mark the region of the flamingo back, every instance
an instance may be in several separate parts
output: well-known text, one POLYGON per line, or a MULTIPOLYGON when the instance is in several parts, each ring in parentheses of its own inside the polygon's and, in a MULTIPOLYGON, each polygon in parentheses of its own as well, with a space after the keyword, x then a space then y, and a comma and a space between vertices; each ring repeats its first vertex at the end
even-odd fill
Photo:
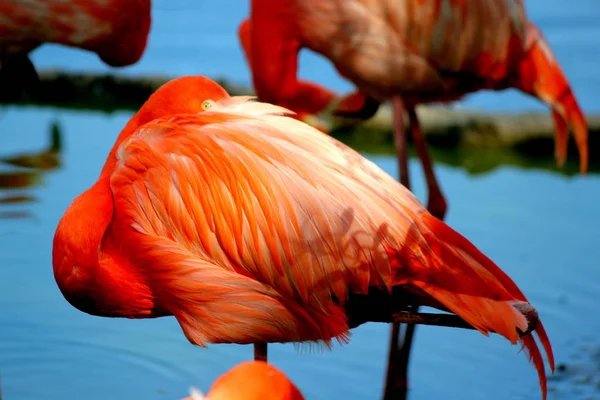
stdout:
POLYGON ((385 98, 392 94, 412 92, 424 93, 445 91, 449 89, 444 75, 459 72, 494 80, 503 79, 508 71, 507 59, 522 52, 527 22, 522 2, 518 0, 410 0, 406 1, 384 0, 314 0, 296 2, 299 31, 306 46, 330 58, 342 74, 376 97, 385 98))

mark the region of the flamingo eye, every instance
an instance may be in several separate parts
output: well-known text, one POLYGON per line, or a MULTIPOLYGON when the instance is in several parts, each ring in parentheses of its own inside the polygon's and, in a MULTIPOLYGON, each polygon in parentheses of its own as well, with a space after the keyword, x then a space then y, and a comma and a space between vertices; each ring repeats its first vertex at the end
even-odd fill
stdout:
POLYGON ((205 100, 202 104, 202 109, 206 111, 207 110, 214 106, 215 102, 211 100, 205 100))

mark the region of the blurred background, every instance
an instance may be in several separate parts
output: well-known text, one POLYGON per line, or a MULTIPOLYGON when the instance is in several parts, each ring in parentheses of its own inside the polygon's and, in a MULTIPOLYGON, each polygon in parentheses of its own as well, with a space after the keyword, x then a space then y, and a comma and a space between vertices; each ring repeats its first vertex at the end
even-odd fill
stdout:
MULTIPOLYGON (((111 110, 28 105, 1 105, 0 114, 0 377, 4 400, 65 399, 84 397, 91 400, 142 398, 149 400, 183 398, 192 384, 206 391, 215 378, 238 362, 252 358, 251 346, 217 345, 204 349, 189 345, 174 318, 136 321, 98 318, 79 312, 64 300, 53 279, 51 261, 52 240, 56 224, 72 200, 94 182, 118 133, 133 113, 133 109, 111 110)), ((555 167, 551 140, 542 154, 527 158, 528 150, 502 149, 481 151, 433 146, 437 173, 449 203, 447 223, 463 234, 511 276, 537 308, 552 341, 559 370, 549 383, 549 399, 600 399, 600 320, 596 315, 600 305, 600 183, 597 147, 589 149, 593 167, 587 176, 575 175, 578 159, 572 152, 569 166, 562 171, 555 167)), ((153 0, 152 26, 146 53, 136 65, 118 69, 107 67, 92 53, 55 45, 43 45, 30 55, 38 71, 54 70, 73 73, 110 73, 133 78, 201 74, 250 88, 250 74, 237 40, 237 26, 249 13, 247 1, 153 0)), ((418 327, 410 368, 411 399, 473 399, 510 400, 541 398, 536 373, 519 351, 497 335, 487 338, 477 332, 435 327, 418 327)), ((379 399, 383 385, 390 327, 384 324, 367 324, 353 331, 352 342, 329 351, 286 345, 271 345, 268 357, 299 386, 308 399, 379 399)), ((528 17, 539 26, 554 51, 585 113, 592 118, 600 113, 600 5, 597 0, 527 0, 528 17)), ((549 111, 542 103, 513 91, 472 94, 452 107, 490 113, 549 111)), ((353 87, 341 79, 327 61, 312 53, 302 52, 300 75, 344 93, 353 87)), ((391 142, 374 150, 367 147, 357 149, 396 178, 396 163, 391 142)), ((425 191, 419 161, 411 158, 413 192, 423 199, 425 191)))

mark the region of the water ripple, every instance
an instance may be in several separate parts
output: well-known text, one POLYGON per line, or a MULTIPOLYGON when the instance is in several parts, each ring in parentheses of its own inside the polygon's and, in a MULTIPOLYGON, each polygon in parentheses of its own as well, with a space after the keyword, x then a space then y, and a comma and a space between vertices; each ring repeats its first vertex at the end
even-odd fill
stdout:
MULTIPOLYGON (((0 337, 0 372, 2 379, 4 393, 7 398, 49 399, 54 398, 73 398, 75 394, 68 396, 69 392, 76 390, 96 390, 97 398, 107 398, 112 391, 119 392, 121 388, 129 386, 129 391, 141 392, 150 391, 155 397, 157 391, 167 393, 165 386, 177 391, 177 396, 185 395, 187 389, 194 380, 194 376, 174 363, 141 350, 118 345, 102 343, 91 343, 87 340, 97 334, 79 329, 80 340, 67 337, 57 337, 53 332, 44 332, 40 329, 31 329, 31 323, 21 323, 8 326, 4 325, 0 337), (45 386, 54 388, 55 393, 45 393, 45 386), (115 381, 115 369, 122 372, 115 381)), ((91 398, 95 398, 96 394, 91 393, 91 398)))

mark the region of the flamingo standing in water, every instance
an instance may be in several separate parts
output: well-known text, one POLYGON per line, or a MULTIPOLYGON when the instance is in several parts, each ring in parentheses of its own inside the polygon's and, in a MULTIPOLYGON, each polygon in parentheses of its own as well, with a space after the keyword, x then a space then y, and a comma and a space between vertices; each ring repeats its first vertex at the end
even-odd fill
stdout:
POLYGON ((544 362, 532 332, 538 335, 552 369, 554 364, 550 342, 534 310, 515 283, 464 237, 430 214, 406 188, 357 152, 306 124, 283 114, 290 112, 278 106, 250 101, 251 97, 232 97, 219 85, 205 77, 181 77, 160 87, 123 128, 96 182, 72 202, 57 226, 53 246, 54 277, 64 297, 75 307, 90 314, 109 317, 146 318, 174 315, 190 343, 202 346, 208 343, 318 342, 329 346, 333 340, 348 342, 350 328, 368 320, 370 313, 394 312, 394 291, 403 290, 418 298, 420 303, 453 312, 482 333, 496 332, 515 344, 519 339, 529 353, 538 372, 543 395, 547 394, 544 362), (357 308, 369 300, 380 301, 376 306, 357 308))
POLYGON ((150 9, 150 0, 64 0, 60 1, 38 0, 1 0, 0 5, 0 92, 7 92, 6 86, 22 85, 27 86, 37 79, 35 68, 29 59, 28 54, 43 43, 55 43, 95 52, 106 64, 116 67, 131 65, 140 59, 146 47, 151 20, 150 9))
POLYGON ((304 400, 303 396, 299 390, 289 378, 282 372, 271 364, 261 361, 248 361, 237 365, 218 378, 215 382, 206 396, 202 395, 199 391, 193 390, 191 396, 182 400, 304 400))
MULTIPOLYGON (((364 119, 374 115, 382 101, 391 99, 394 121, 394 135, 401 183, 409 189, 409 173, 403 112, 407 111, 410 131, 423 168, 428 188, 428 209, 435 216, 444 219, 447 204, 435 176, 433 167, 415 110, 416 104, 454 101, 469 93, 484 89, 501 90, 513 87, 539 99, 551 107, 556 130, 555 141, 555 155, 559 166, 566 161, 569 127, 573 130, 580 157, 580 171, 585 174, 588 164, 587 125, 576 99, 549 46, 536 26, 528 20, 521 0, 301 0, 294 1, 251 0, 251 15, 239 26, 239 37, 248 62, 257 96, 263 101, 286 107, 296 112, 299 119, 307 121, 310 115, 333 109, 334 115, 364 119), (298 53, 304 47, 331 59, 338 72, 357 86, 357 91, 344 97, 316 84, 297 79, 298 53)), ((414 325, 408 325, 401 350, 398 343, 400 326, 395 322, 392 327, 388 383, 394 380, 401 386, 406 386, 406 372, 414 325), (392 360, 400 360, 397 379, 392 360)))

